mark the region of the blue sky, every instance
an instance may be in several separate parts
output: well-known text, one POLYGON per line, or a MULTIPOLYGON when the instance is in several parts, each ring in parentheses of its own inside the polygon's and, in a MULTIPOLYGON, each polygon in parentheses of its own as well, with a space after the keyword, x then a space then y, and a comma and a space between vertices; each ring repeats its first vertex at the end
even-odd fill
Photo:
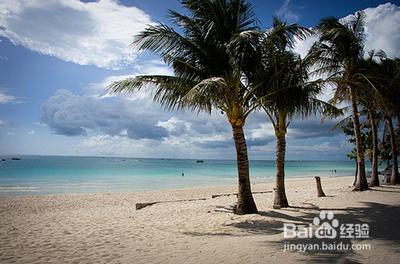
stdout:
MULTIPOLYGON (((177 0, 91 1, 80 2, 75 0, 40 1, 2 0, 0 4, 0 154, 87 155, 186 158, 235 158, 229 125, 218 112, 210 116, 203 114, 198 115, 187 111, 179 112, 167 112, 152 102, 150 94, 143 92, 129 96, 109 97, 104 92, 104 87, 112 81, 140 74, 171 74, 170 70, 156 57, 150 54, 137 52, 129 47, 133 35, 144 29, 148 24, 158 22, 169 23, 166 18, 167 8, 182 11, 177 0)), ((252 3, 263 28, 269 28, 273 14, 291 22, 296 22, 312 28, 323 16, 335 16, 341 18, 367 8, 367 36, 366 49, 382 48, 391 56, 399 56, 400 30, 400 10, 398 1, 391 2, 366 0, 362 1, 308 1, 254 1, 252 3)), ((294 121, 289 129, 287 154, 289 159, 344 159, 349 147, 344 136, 329 129, 335 121, 327 121, 321 125, 319 116, 307 121, 294 121)), ((274 159, 275 143, 272 129, 263 113, 254 113, 246 123, 246 135, 248 139, 250 156, 255 159, 274 159)), ((297 45, 296 51, 304 55, 312 42, 312 38, 297 45)), ((322 97, 329 98, 329 91, 322 97)))

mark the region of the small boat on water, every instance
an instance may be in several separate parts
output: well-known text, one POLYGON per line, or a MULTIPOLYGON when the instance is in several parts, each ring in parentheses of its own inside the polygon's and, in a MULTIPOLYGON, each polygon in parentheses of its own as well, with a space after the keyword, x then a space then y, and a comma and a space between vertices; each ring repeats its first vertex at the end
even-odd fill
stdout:
POLYGON ((196 160, 196 163, 204 163, 204 160, 196 160))

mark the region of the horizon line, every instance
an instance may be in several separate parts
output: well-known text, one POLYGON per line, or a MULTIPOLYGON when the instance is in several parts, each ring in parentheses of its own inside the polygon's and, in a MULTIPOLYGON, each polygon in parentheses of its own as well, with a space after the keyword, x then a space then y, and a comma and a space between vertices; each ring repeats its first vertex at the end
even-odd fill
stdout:
MULTIPOLYGON (((236 159, 229 159, 207 158, 187 158, 155 157, 144 157, 124 156, 120 156, 98 155, 74 155, 52 154, 0 154, 0 158, 9 157, 20 157, 27 156, 50 157, 73 157, 96 158, 110 158, 133 159, 142 159, 175 160, 207 160, 214 161, 212 160, 229 161, 236 161, 236 159)), ((353 160, 347 159, 287 159, 284 161, 351 161, 353 160)), ((270 159, 249 159, 249 161, 272 161, 276 162, 274 158, 270 159)))

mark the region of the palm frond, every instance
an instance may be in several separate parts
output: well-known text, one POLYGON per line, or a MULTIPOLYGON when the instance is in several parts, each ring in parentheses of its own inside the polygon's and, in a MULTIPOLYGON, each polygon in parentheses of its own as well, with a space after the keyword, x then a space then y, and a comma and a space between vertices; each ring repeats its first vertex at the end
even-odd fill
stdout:
POLYGON ((181 108, 185 106, 185 103, 181 100, 194 84, 191 80, 184 79, 173 76, 150 75, 148 76, 136 76, 136 77, 114 82, 107 87, 108 92, 112 93, 125 94, 134 92, 139 90, 143 88, 147 88, 151 92, 154 94, 154 100, 158 102, 163 106, 168 109, 181 108))

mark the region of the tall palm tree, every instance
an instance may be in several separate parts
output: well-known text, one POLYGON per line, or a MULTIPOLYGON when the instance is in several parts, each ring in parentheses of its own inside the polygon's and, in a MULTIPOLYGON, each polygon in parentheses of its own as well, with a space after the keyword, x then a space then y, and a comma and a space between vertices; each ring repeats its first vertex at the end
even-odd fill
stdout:
MULTIPOLYGON (((393 124, 393 120, 399 112, 400 96, 400 67, 399 60, 387 58, 385 52, 381 50, 377 52, 371 50, 368 58, 359 60, 358 70, 360 78, 360 82, 361 86, 373 88, 374 89, 360 89, 358 92, 362 94, 360 102, 367 108, 371 122, 371 127, 372 131, 376 130, 376 111, 379 111, 383 114, 389 134, 392 157, 392 170, 391 177, 386 179, 386 183, 391 184, 396 184, 400 182, 398 167, 398 149, 395 131, 393 124), (379 61, 373 60, 378 57, 379 61)), ((378 184, 377 176, 374 178, 374 171, 377 170, 377 161, 372 161, 373 168, 370 186, 378 184)), ((374 142, 377 146, 377 137, 376 132, 373 135, 374 142)))
POLYGON ((400 59, 393 59, 387 58, 385 54, 381 52, 378 72, 380 76, 376 85, 377 88, 381 96, 381 109, 384 114, 384 118, 389 132, 391 146, 392 166, 392 171, 390 179, 385 183, 394 184, 399 184, 400 180, 398 168, 398 149, 395 130, 393 123, 393 119, 397 116, 398 117, 400 105, 400 59))
POLYGON ((380 57, 383 51, 377 51, 372 50, 368 52, 369 56, 365 58, 360 58, 357 64, 357 70, 359 77, 359 83, 354 82, 353 85, 358 87, 357 91, 358 93, 359 102, 365 109, 367 113, 367 123, 368 121, 371 132, 372 145, 371 156, 371 177, 369 185, 371 187, 379 186, 378 155, 378 127, 381 101, 382 103, 381 95, 376 88, 376 83, 380 83, 379 77, 377 74, 379 66, 377 62, 373 59, 380 57))
POLYGON ((137 36, 134 43, 140 50, 151 51, 161 56, 174 70, 174 76, 144 75, 114 83, 108 88, 113 92, 117 93, 134 91, 150 85, 155 89, 154 100, 169 108, 184 108, 211 113, 212 109, 217 109, 223 112, 231 126, 237 155, 238 179, 238 199, 235 208, 235 214, 242 214, 257 213, 257 208, 252 195, 249 174, 249 163, 244 128, 246 118, 258 105, 258 101, 253 99, 254 87, 250 87, 242 78, 242 68, 248 58, 247 54, 253 50, 253 43, 260 37, 256 27, 256 20, 250 5, 244 0, 187 0, 180 3, 189 12, 187 16, 174 11, 169 11, 169 16, 178 29, 178 31, 164 24, 149 27, 137 36))
POLYGON ((358 106, 357 105, 359 101, 358 97, 357 88, 354 83, 359 81, 360 76, 357 72, 357 61, 363 57, 364 35, 364 24, 365 16, 363 12, 359 12, 345 21, 341 21, 333 17, 322 19, 317 26, 316 30, 319 36, 319 40, 310 48, 309 59, 314 61, 318 68, 314 73, 317 74, 325 74, 329 77, 325 81, 335 84, 336 88, 334 98, 338 101, 344 98, 350 98, 352 110, 352 116, 355 135, 357 155, 358 173, 356 184, 354 190, 362 191, 368 189, 368 185, 365 170, 365 157, 363 145, 361 141, 361 133, 358 106))
POLYGON ((274 129, 276 140, 276 183, 274 201, 274 208, 280 208, 289 206, 285 191, 285 163, 286 141, 287 129, 291 120, 297 116, 306 117, 312 114, 329 110, 338 113, 339 111, 333 106, 318 99, 317 96, 321 90, 321 85, 317 82, 309 82, 308 77, 309 64, 292 51, 296 38, 303 39, 312 33, 307 29, 296 24, 288 24, 274 17, 272 28, 266 32, 264 37, 259 44, 259 48, 258 60, 254 58, 252 66, 248 70, 247 74, 251 82, 261 86, 256 92, 256 96, 263 98, 261 106, 268 117, 274 129))
POLYGON ((375 106, 376 106, 374 103, 367 99, 366 102, 366 108, 368 112, 368 119, 370 123, 371 132, 372 138, 371 169, 371 177, 369 185, 371 187, 379 186, 380 184, 379 179, 378 162, 379 164, 378 157, 378 125, 379 119, 377 115, 375 106))

